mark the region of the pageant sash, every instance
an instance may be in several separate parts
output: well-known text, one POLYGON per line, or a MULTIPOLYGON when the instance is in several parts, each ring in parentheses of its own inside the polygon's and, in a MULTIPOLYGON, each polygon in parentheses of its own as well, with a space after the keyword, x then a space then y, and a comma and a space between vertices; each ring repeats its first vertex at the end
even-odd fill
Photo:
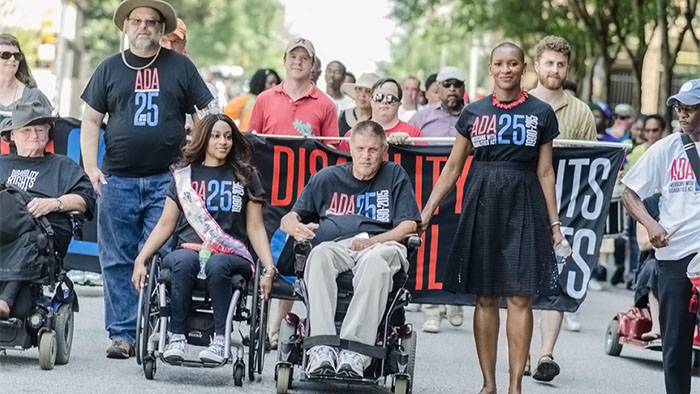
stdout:
POLYGON ((244 243, 236 239, 225 232, 211 216, 204 206, 202 201, 191 185, 191 166, 187 166, 173 171, 178 198, 184 215, 189 224, 203 241, 210 246, 213 253, 232 254, 242 257, 247 260, 253 265, 255 261, 244 243))

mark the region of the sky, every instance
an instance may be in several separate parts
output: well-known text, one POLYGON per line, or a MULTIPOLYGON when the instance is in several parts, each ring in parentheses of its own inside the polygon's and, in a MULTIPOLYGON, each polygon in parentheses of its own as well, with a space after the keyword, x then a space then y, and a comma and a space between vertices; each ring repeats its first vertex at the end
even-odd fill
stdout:
POLYGON ((389 40, 396 31, 396 23, 388 17, 391 9, 389 0, 355 0, 351 1, 341 0, 279 0, 285 9, 285 26, 292 35, 298 35, 311 40, 321 61, 324 70, 327 63, 333 60, 339 60, 346 65, 347 70, 358 76, 364 72, 376 72, 376 61, 390 60, 390 44, 389 40))

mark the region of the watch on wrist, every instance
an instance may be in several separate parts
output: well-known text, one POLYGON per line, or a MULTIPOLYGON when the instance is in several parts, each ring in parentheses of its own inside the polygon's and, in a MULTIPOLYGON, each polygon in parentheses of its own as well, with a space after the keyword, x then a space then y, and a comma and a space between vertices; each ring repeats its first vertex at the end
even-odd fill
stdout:
POLYGON ((263 275, 267 277, 272 277, 274 278, 278 273, 277 267, 273 266, 269 270, 266 266, 263 270, 263 275))
POLYGON ((57 201, 59 205, 58 206, 58 212, 62 212, 64 208, 64 205, 60 199, 61 198, 56 198, 56 202, 57 201))

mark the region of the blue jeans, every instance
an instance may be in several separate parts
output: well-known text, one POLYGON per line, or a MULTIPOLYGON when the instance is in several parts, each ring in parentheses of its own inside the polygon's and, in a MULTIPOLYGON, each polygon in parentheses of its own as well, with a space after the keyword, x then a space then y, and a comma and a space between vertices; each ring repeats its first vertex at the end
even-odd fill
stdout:
POLYGON ((107 184, 101 186, 101 196, 98 201, 98 249, 103 278, 105 314, 105 328, 112 340, 122 340, 134 345, 135 335, 138 294, 131 282, 134 260, 145 241, 160 218, 171 177, 168 173, 139 178, 130 178, 111 175, 106 175, 107 184))
MULTIPOLYGON (((177 249, 168 254, 163 260, 164 266, 169 267, 172 272, 171 298, 170 303, 172 311, 170 321, 170 332, 177 334, 185 334, 187 330, 187 318, 190 311, 192 295, 197 279, 197 275, 200 269, 198 253, 187 249, 177 249)), ((233 291, 231 279, 233 275, 240 274, 248 281, 252 275, 252 268, 250 262, 236 255, 222 254, 213 254, 207 262, 205 268, 207 286, 213 310, 216 334, 224 335, 227 323, 226 318, 233 291)))

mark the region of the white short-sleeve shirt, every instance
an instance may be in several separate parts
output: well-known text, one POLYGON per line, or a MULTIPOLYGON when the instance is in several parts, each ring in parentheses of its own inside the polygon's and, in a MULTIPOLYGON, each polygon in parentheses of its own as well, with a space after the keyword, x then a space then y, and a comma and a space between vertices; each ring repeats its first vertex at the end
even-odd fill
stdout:
MULTIPOLYGON (((674 133, 653 144, 623 178, 622 183, 627 187, 634 191, 643 199, 650 196, 657 190, 661 191, 659 224, 669 233, 675 232, 669 240, 669 246, 656 250, 656 257, 660 260, 679 260, 693 253, 700 251, 700 186, 684 149, 680 133, 674 133)), ((696 142, 696 147, 700 150, 700 142, 696 142)))

